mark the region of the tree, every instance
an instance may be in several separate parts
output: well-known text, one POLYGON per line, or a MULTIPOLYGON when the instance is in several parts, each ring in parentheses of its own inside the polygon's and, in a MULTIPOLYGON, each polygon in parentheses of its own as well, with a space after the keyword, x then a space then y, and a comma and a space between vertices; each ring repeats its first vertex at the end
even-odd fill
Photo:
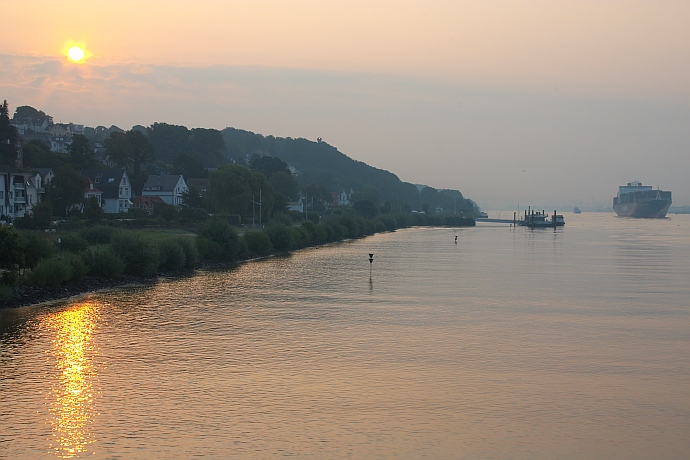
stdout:
POLYGON ((107 155, 110 157, 117 167, 122 168, 127 168, 131 163, 131 147, 128 139, 125 133, 113 132, 106 139, 104 143, 107 155))
POLYGON ((142 132, 137 130, 131 130, 123 133, 119 132, 112 132, 105 141, 106 152, 112 159, 118 167, 126 169, 129 175, 133 189, 140 190, 145 182, 145 178, 141 168, 144 163, 153 162, 156 158, 153 146, 142 132))
POLYGON ((19 119, 31 119, 35 121, 40 121, 48 118, 48 123, 51 124, 53 123, 53 119, 42 111, 36 109, 30 106, 20 106, 16 108, 15 113, 13 118, 16 120, 19 119))
POLYGON ((185 180, 190 177, 199 178, 203 178, 208 177, 208 172, 204 167, 202 161, 188 154, 183 153, 176 156, 173 161, 173 174, 179 174, 184 176, 185 180))
POLYGON ((6 99, 0 107, 0 165, 5 165, 14 166, 17 158, 17 142, 19 135, 16 128, 10 124, 8 105, 6 99))
POLYGON ((47 167, 55 169, 65 164, 68 159, 67 155, 51 152, 49 144, 38 140, 32 140, 23 144, 23 162, 25 167, 32 167, 36 168, 41 167, 47 167))
POLYGON ((190 152, 189 131, 186 127, 161 123, 155 123, 147 128, 148 138, 152 145, 157 158, 168 163, 172 162, 174 158, 181 154, 187 154, 190 152))
POLYGON ((68 215, 71 208, 83 204, 85 200, 84 193, 84 179, 81 174, 69 166, 64 166, 57 169, 54 177, 47 189, 47 194, 55 210, 62 210, 61 215, 68 215))
POLYGON ((24 246, 22 238, 13 230, 0 225, 0 254, 3 254, 0 258, 0 269, 4 269, 12 271, 17 271, 24 264, 24 246))
POLYGON ((83 211, 84 216, 88 221, 93 222, 99 222, 103 217, 104 212, 96 197, 92 196, 85 201, 83 211))
POLYGON ((195 188, 191 187, 182 193, 182 202, 186 207, 191 208, 203 208, 205 204, 204 200, 200 193, 195 188))
POLYGON ((353 203, 353 209, 361 216, 368 219, 372 219, 378 215, 378 210, 376 206, 369 200, 361 200, 353 203))
POLYGON ((219 212, 246 216, 254 215, 264 221, 270 217, 274 202, 273 192, 264 175, 237 165, 227 165, 210 175, 209 186, 209 197, 214 208, 219 212), (254 204, 260 200, 261 206, 254 204))
POLYGON ((379 194, 377 190, 372 188, 361 190, 354 192, 350 198, 350 200, 353 204, 359 201, 370 201, 377 209, 379 205, 379 194))
POLYGON ((133 130, 125 132, 130 144, 130 149, 132 172, 135 176, 140 175, 142 164, 152 162, 156 160, 155 151, 151 143, 141 131, 133 130))
POLYGON ((440 199, 439 194, 437 190, 431 187, 424 187, 420 193, 420 198, 423 204, 423 209, 427 214, 429 210, 434 211, 440 203, 440 199))
POLYGON ((290 174, 290 171, 287 164, 278 158, 277 157, 265 156, 255 154, 251 157, 249 165, 250 169, 258 171, 265 175, 269 179, 276 173, 282 172, 290 174))
POLYGON ((222 135, 220 131, 213 129, 195 128, 191 130, 189 139, 190 153, 201 161, 206 166, 216 166, 226 162, 226 146, 222 135))
POLYGON ((69 147, 70 161, 73 167, 78 170, 92 166, 94 162, 94 152, 87 138, 84 135, 76 134, 72 136, 72 141, 69 147))
POLYGON ((307 199, 313 206, 314 211, 320 212, 324 212, 327 206, 327 205, 331 203, 333 199, 331 194, 327 188, 323 186, 319 186, 314 184, 312 184, 304 188, 304 193, 307 199))

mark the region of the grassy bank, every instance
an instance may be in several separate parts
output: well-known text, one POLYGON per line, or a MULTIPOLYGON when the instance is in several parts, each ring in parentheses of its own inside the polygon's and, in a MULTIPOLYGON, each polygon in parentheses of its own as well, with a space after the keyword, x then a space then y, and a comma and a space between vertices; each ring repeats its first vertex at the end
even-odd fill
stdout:
POLYGON ((451 216, 404 213, 379 215, 372 219, 365 219, 349 209, 338 209, 317 223, 312 221, 294 222, 286 215, 256 229, 233 227, 225 219, 216 217, 186 228, 138 228, 136 221, 115 221, 90 226, 70 225, 70 229, 50 233, 2 228, 0 232, 0 251, 3 255, 0 278, 0 306, 4 307, 24 305, 69 296, 102 288, 149 279, 159 275, 190 271, 205 265, 233 264, 248 259, 293 251, 302 248, 414 226, 474 226, 474 219, 451 216))

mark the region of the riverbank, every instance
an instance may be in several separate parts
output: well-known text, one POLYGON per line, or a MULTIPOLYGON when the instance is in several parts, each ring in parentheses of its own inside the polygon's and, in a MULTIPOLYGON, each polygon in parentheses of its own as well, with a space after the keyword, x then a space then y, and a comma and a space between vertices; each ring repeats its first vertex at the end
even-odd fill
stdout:
POLYGON ((0 308, 16 308, 40 304, 48 302, 54 302, 68 299, 68 298, 89 293, 109 289, 113 289, 129 285, 141 285, 155 282, 159 277, 150 277, 146 278, 134 276, 125 276, 115 279, 109 279, 88 276, 78 281, 73 281, 54 287, 42 287, 27 285, 22 285, 14 288, 14 296, 10 299, 0 301, 0 308))

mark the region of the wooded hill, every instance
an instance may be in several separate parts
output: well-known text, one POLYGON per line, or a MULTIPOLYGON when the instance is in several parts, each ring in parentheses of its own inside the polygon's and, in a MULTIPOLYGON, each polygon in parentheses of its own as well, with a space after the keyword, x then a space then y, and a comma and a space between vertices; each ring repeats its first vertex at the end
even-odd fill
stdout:
POLYGON ((252 154, 267 155, 279 158, 297 170, 297 180, 302 188, 312 185, 322 186, 331 191, 355 191, 374 190, 378 192, 379 202, 382 206, 387 202, 393 207, 401 206, 421 211, 424 203, 430 204, 431 210, 441 205, 447 212, 460 211, 470 215, 477 210, 471 200, 466 200, 458 190, 419 190, 418 186, 402 181, 393 173, 370 166, 365 163, 350 158, 335 147, 320 140, 315 142, 305 139, 281 138, 266 136, 230 127, 221 131, 229 158, 243 164, 252 154))

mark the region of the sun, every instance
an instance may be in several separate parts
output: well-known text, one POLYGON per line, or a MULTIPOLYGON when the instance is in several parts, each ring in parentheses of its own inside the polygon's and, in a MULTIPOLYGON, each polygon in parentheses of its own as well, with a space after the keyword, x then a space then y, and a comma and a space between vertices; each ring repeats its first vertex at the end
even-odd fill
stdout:
POLYGON ((80 47, 75 45, 75 46, 70 47, 67 51, 67 56, 71 61, 76 63, 78 62, 82 62, 84 59, 86 55, 85 51, 80 47))
POLYGON ((62 54, 67 57, 68 62, 77 64, 81 64, 85 63, 87 59, 93 56, 87 49, 84 43, 71 40, 68 40, 63 47, 61 51, 62 54))

